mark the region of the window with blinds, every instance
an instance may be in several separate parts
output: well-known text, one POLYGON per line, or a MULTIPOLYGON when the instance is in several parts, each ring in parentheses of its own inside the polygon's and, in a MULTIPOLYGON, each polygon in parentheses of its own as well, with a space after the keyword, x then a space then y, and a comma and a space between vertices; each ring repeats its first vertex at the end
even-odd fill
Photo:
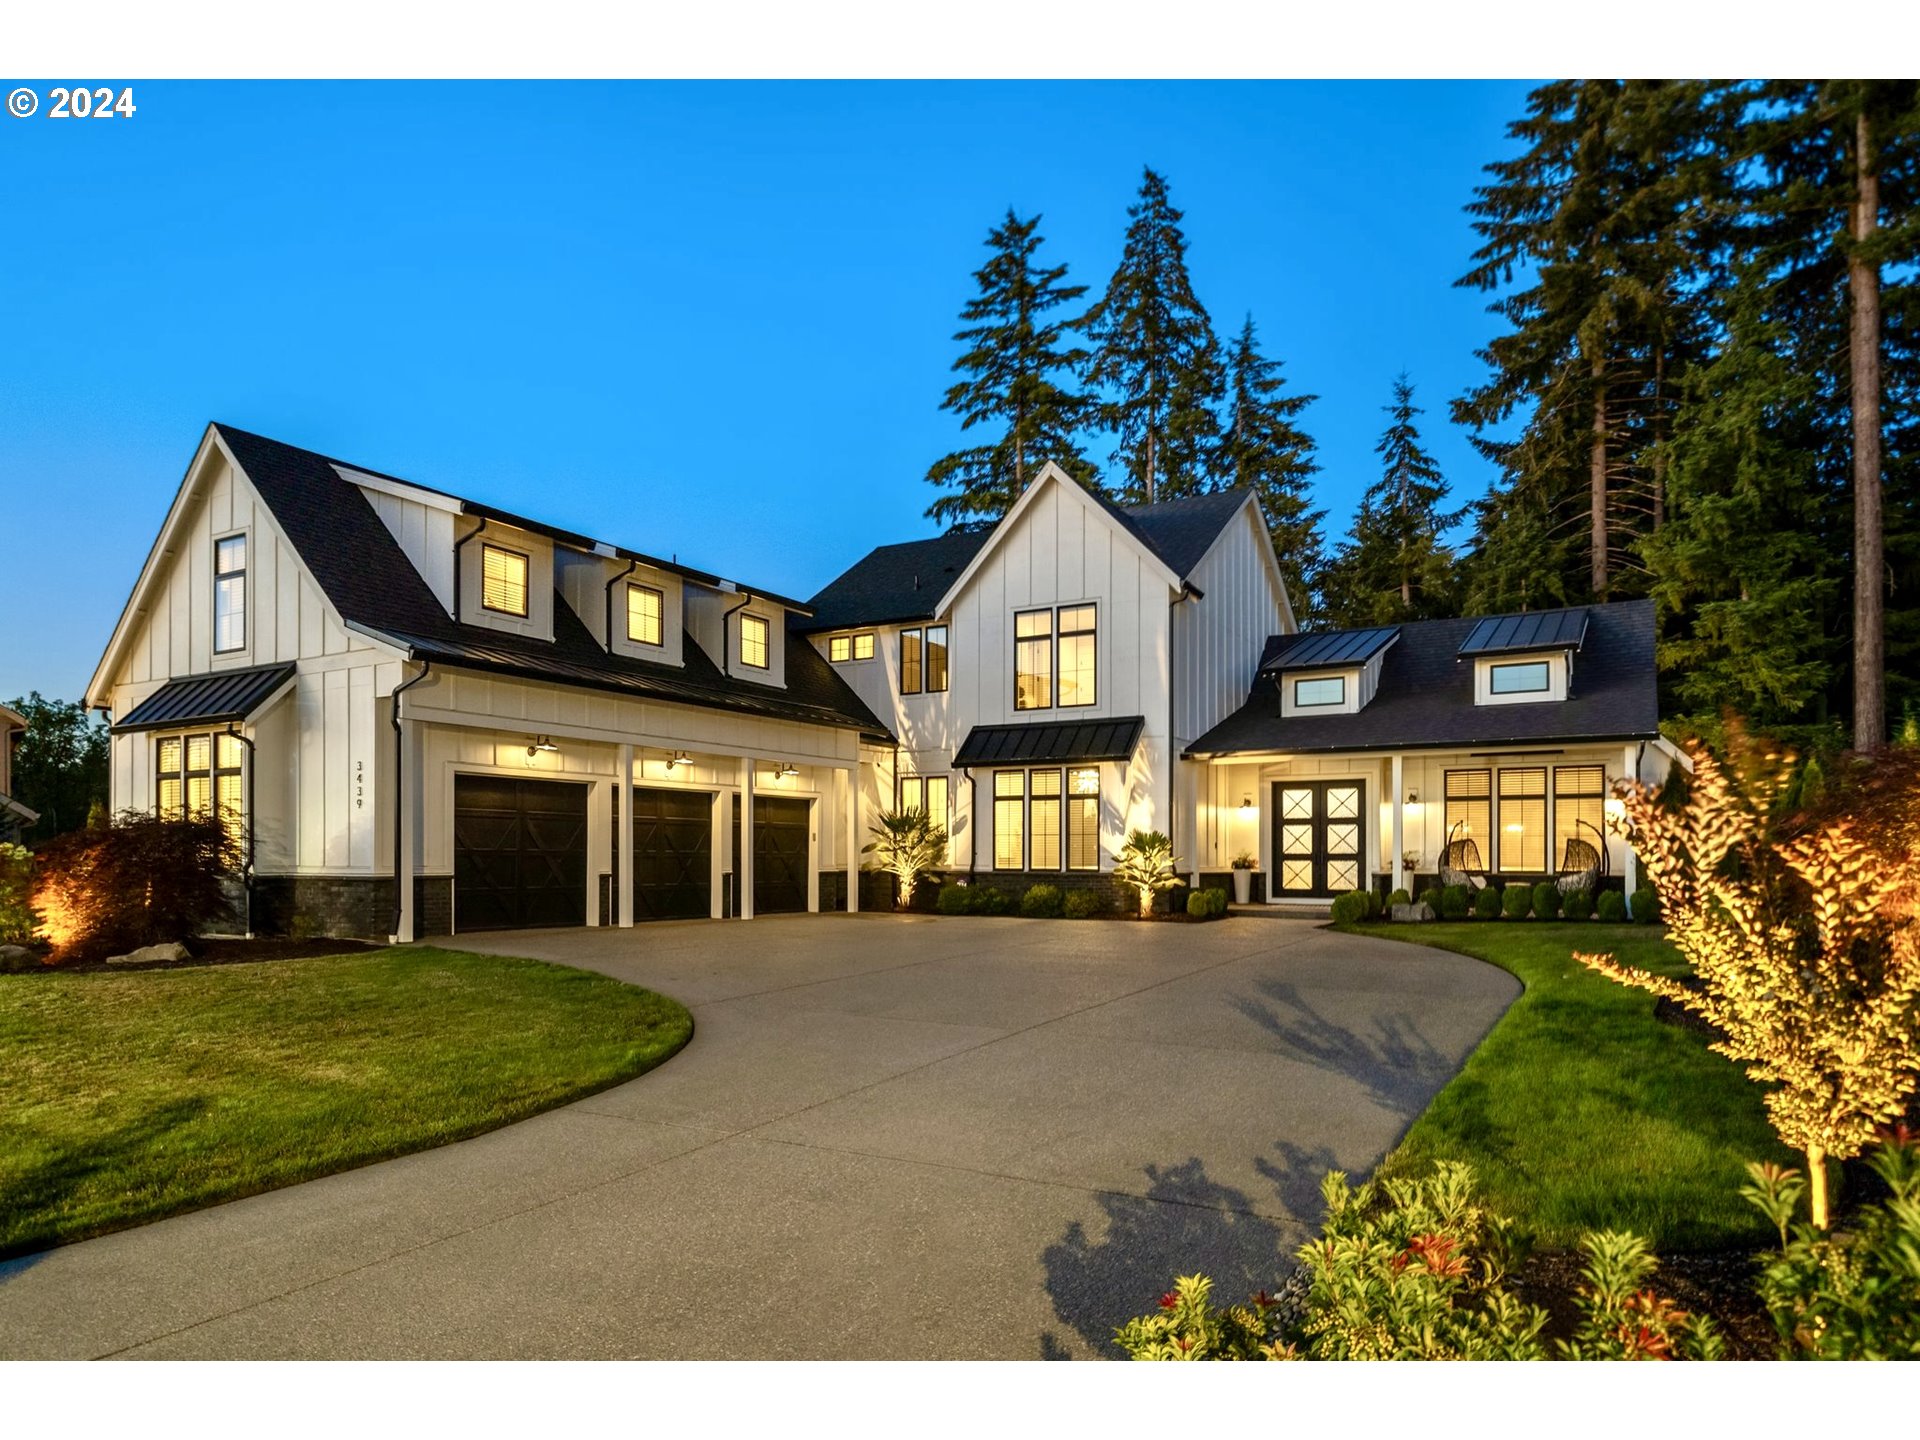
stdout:
POLYGON ((200 818, 217 813, 237 840, 244 822, 243 745, 239 738, 229 733, 201 734, 163 737, 157 740, 155 752, 155 809, 163 819, 200 818))
POLYGON ((1576 840, 1599 849, 1605 845, 1605 804, 1606 778, 1604 766, 1556 766, 1554 773, 1554 863, 1557 868, 1577 868, 1587 861, 1569 857, 1569 845, 1576 840))
POLYGON ((949 688, 948 673, 948 626, 928 626, 925 632, 925 690, 930 693, 946 692, 949 688))
POLYGON ((629 641, 656 646, 663 644, 663 593, 659 590, 630 582, 627 587, 627 637, 629 641))
POLYGON ((528 588, 529 560, 526 555, 482 542, 482 607, 490 611, 525 618, 528 614, 528 588))
POLYGON ((1546 869, 1546 844, 1547 772, 1545 768, 1503 768, 1498 773, 1498 869, 1504 873, 1544 873, 1546 869))
POLYGON ((769 654, 769 621, 764 617, 748 614, 740 618, 740 657, 742 664, 753 668, 770 669, 769 654))
POLYGON ((1025 773, 1021 771, 1001 771, 994 774, 994 813, 993 817, 994 865, 995 870, 1019 870, 1024 868, 1024 843, 1025 773))
POLYGON ((1448 843, 1471 840, 1479 847, 1482 866, 1492 862, 1489 850, 1492 834, 1490 806, 1491 772, 1485 769, 1450 770, 1445 773, 1444 818, 1448 843))
POLYGON ((902 695, 922 693, 923 685, 923 667, 922 632, 918 627, 902 630, 900 637, 900 656, 899 689, 902 695))
POLYGON ((1099 831, 1100 781, 1097 767, 1067 770, 1066 824, 1067 828, 1067 868, 1071 870, 1091 871, 1099 869, 1099 831))
POLYGON ((1062 862, 1062 777, 1060 771, 1048 769, 1030 772, 1029 830, 1030 868, 1036 870, 1059 870, 1062 862))

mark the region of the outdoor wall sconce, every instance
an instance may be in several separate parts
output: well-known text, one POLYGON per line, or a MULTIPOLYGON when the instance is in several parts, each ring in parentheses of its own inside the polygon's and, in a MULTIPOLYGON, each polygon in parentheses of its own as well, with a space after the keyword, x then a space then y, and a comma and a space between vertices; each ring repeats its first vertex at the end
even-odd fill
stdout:
POLYGON ((527 747, 527 754, 530 759, 542 752, 557 752, 558 746, 545 735, 540 735, 535 738, 534 742, 527 747))
POLYGON ((773 773, 776 780, 798 776, 798 767, 790 763, 782 763, 773 773))
POLYGON ((693 763, 690 755, 683 751, 677 751, 672 753, 671 757, 666 763, 668 769, 684 766, 689 766, 693 763))
POLYGON ((1406 796, 1405 803, 1410 806, 1416 806, 1420 803, 1417 791, 1413 790, 1409 790, 1406 796))
POLYGON ((1254 802, 1251 795, 1244 795, 1239 807, 1242 818, 1250 818, 1254 812, 1254 802))

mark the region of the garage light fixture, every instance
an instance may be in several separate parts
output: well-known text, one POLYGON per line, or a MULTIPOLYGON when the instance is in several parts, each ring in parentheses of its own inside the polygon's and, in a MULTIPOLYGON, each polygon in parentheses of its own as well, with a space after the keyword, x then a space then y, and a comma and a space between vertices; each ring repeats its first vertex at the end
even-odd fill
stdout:
POLYGON ((683 766, 691 766, 693 762, 691 756, 683 751, 674 751, 667 763, 667 767, 671 769, 683 766))
POLYGON ((798 767, 791 763, 782 763, 774 772, 774 779, 783 779, 798 776, 798 767))
POLYGON ((558 751, 558 746, 545 735, 540 735, 526 748, 529 758, 535 757, 539 752, 554 752, 558 751))
POLYGON ((1249 793, 1243 797, 1239 807, 1242 817, 1247 818, 1252 816, 1255 810, 1253 798, 1249 793))

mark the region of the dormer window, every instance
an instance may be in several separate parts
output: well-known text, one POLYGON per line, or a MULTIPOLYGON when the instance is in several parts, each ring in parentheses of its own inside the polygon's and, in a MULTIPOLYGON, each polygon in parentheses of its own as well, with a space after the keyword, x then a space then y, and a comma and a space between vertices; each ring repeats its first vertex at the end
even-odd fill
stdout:
POLYGON ((627 639, 632 642, 654 646, 662 646, 664 604, 662 591, 643 585, 629 583, 627 587, 627 639))
POLYGON ((1475 703, 1479 705, 1499 705, 1563 701, 1568 698, 1571 657, 1570 653, 1559 652, 1551 654, 1516 655, 1509 657, 1485 657, 1475 660, 1475 703))
POLYGON ((527 555, 482 542, 482 605, 484 609, 524 619, 528 616, 529 578, 529 559, 527 555))
POLYGON ((769 650, 769 622, 765 617, 745 613, 740 620, 740 656, 742 664, 753 668, 770 669, 769 650))
POLYGON ((1550 666, 1545 660, 1495 663, 1489 665, 1489 692, 1495 695, 1511 695, 1545 693, 1551 687, 1550 666))
POLYGON ((1296 679, 1293 683, 1293 706, 1297 709, 1344 706, 1347 698, 1345 675, 1336 676, 1296 679))

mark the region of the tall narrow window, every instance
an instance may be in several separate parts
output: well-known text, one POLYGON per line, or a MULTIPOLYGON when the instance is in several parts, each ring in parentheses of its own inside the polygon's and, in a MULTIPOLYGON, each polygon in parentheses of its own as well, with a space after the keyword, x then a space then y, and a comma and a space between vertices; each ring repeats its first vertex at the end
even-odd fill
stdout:
POLYGON ((948 628, 944 626, 928 626, 925 632, 925 690, 931 694, 948 691, 948 628))
POLYGON ((900 636, 900 668, 899 688, 902 695, 920 693, 923 687, 922 633, 919 628, 903 629, 900 636))
POLYGON ((203 734, 186 737, 186 813, 192 818, 203 818, 211 812, 213 797, 212 756, 212 736, 203 734))
POLYGON ((769 623, 764 617, 747 614, 741 617, 740 628, 740 655, 742 664, 755 668, 769 669, 768 645, 769 633, 769 623))
POLYGON ((1503 872, 1543 873, 1546 868, 1546 770, 1542 768, 1502 769, 1498 775, 1499 869, 1503 872))
POLYGON ((528 615, 528 583, 529 561, 526 555, 482 542, 482 607, 491 611, 524 618, 528 615))
POLYGON ((1061 771, 1049 769, 1032 771, 1030 777, 1029 832, 1030 857, 1029 868, 1035 870, 1057 870, 1061 868, 1062 850, 1062 820, 1061 771))
POLYGON ((1559 766, 1554 769, 1554 854, 1551 858, 1555 866, 1573 869, 1587 861, 1569 852, 1575 841, 1600 849, 1605 846, 1605 767, 1600 765, 1588 766, 1559 766))
POLYGON ((1067 771, 1067 869, 1096 871, 1099 867, 1099 769, 1081 768, 1067 771))
POLYGON ((224 653, 245 649, 246 644, 246 603, 247 537, 242 533, 217 540, 214 549, 215 652, 224 653))
POLYGON ((176 736, 158 740, 156 747, 156 809, 161 818, 173 819, 182 817, 185 813, 184 794, 184 741, 176 736))
POLYGON ((1047 610, 1016 613, 1015 619, 1015 710, 1049 708, 1052 704, 1052 612, 1047 610))
POLYGON ((660 590, 630 582, 627 587, 627 637, 629 641, 655 646, 663 644, 663 594, 660 590))
POLYGON ((1473 770, 1448 770, 1445 775, 1445 822, 1447 843, 1471 842, 1476 853, 1463 862, 1455 861, 1455 868, 1485 868, 1492 864, 1490 798, 1492 777, 1487 769, 1473 770))
POLYGON ((903 776, 899 783, 899 810, 905 812, 925 808, 924 782, 922 778, 917 776, 903 776))
POLYGON ((1058 620, 1058 704, 1063 707, 1088 706, 1096 703, 1097 638, 1096 633, 1096 606, 1086 605, 1060 608, 1058 620))
POLYGON ((1024 854, 1024 837, 1023 833, 1025 772, 1020 771, 999 771, 994 775, 994 869, 999 870, 1019 870, 1023 868, 1024 854))
POLYGON ((945 775, 925 777, 925 808, 934 823, 944 828, 950 827, 950 793, 949 778, 945 775))
POLYGON ((241 836, 243 823, 242 742, 231 733, 219 733, 214 738, 214 798, 218 815, 237 844, 241 836))

